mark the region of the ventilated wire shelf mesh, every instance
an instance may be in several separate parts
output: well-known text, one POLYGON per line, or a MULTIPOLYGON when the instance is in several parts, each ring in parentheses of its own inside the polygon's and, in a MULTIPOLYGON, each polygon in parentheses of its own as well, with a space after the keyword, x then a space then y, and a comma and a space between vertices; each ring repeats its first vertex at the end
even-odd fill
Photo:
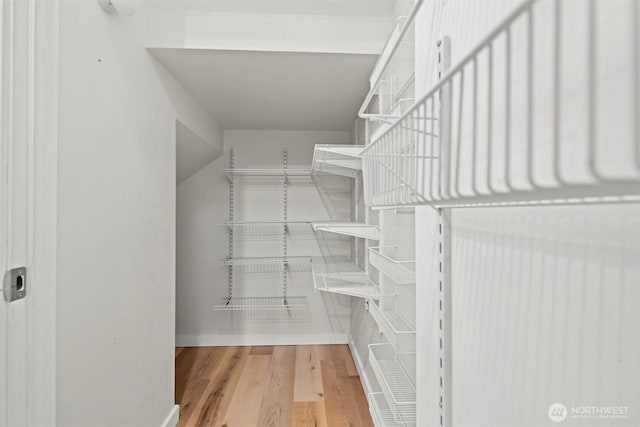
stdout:
POLYGON ((239 222, 227 222, 218 225, 225 226, 234 232, 234 237, 239 240, 245 240, 253 238, 259 239, 262 238, 270 238, 274 237, 281 238, 285 232, 289 235, 312 235, 313 231, 310 221, 241 221, 239 222))
MULTIPOLYGON (((363 150, 363 170, 366 205, 377 207, 430 205, 438 207, 457 206, 526 205, 634 201, 640 199, 640 80, 640 31, 637 24, 639 2, 538 2, 531 0, 524 2, 452 68, 426 93, 363 150), (610 45, 614 39, 617 55, 607 55, 601 46, 610 45), (585 34, 589 37, 569 37, 566 28, 572 28, 571 34, 585 34)), ((447 44, 445 39, 440 50, 444 53, 447 44)))
POLYGON ((406 427, 415 425, 416 415, 415 407, 402 407, 395 411, 391 410, 386 400, 384 393, 380 392, 369 393, 368 398, 370 411, 376 427, 406 427))
POLYGON ((246 272, 257 273, 282 272, 285 267, 290 271, 309 271, 311 267, 311 258, 307 256, 291 256, 287 257, 253 257, 231 258, 222 261, 224 265, 237 269, 241 269, 246 272))
POLYGON ((360 145, 334 144, 316 144, 314 148, 314 153, 312 163, 312 172, 315 174, 331 174, 353 178, 357 176, 358 172, 362 170, 362 162, 359 153, 365 147, 360 145))
POLYGON ((353 263, 338 263, 328 264, 312 262, 312 271, 315 290, 364 298, 371 298, 376 299, 380 297, 380 291, 378 287, 368 276, 365 272, 361 270, 353 263))
POLYGON ((384 246, 382 247, 373 247, 369 248, 369 263, 381 273, 397 284, 415 284, 415 261, 411 260, 402 261, 397 259, 398 248, 395 246, 384 246))
POLYGON ((307 298, 298 296, 284 297, 234 297, 230 299, 225 299, 219 304, 212 306, 215 311, 224 311, 235 312, 245 318, 253 320, 276 321, 311 321, 311 315, 307 298))
POLYGON ((274 181, 279 182, 285 179, 290 181, 296 179, 309 179, 311 176, 311 168, 227 168, 222 170, 222 171, 231 182, 241 178, 243 182, 254 183, 269 183, 274 181))
MULTIPOLYGON (((414 99, 415 41, 415 27, 413 17, 421 1, 419 1, 410 17, 401 17, 397 20, 376 64, 371 77, 371 88, 360 111, 360 117, 379 119, 383 122, 394 117, 398 117, 405 109, 413 103, 414 99)), ((375 132, 376 128, 370 128, 370 132, 375 132)))
POLYGON ((386 398, 387 403, 392 413, 398 417, 400 413, 408 413, 415 412, 416 398, 416 393, 415 388, 404 369, 402 367, 398 360, 398 356, 390 344, 369 344, 369 360, 378 382, 386 398))
POLYGON ((371 301, 369 305, 369 311, 372 317, 378 326, 379 330, 391 345, 396 353, 415 353, 416 349, 416 333, 414 328, 396 311, 386 310, 382 310, 379 305, 375 301, 371 301))

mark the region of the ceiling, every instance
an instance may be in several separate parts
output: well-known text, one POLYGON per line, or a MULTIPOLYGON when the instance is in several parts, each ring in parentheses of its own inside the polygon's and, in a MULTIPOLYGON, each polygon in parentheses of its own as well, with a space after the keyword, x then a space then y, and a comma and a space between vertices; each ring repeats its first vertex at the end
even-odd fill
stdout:
POLYGON ((359 107, 368 90, 368 78, 378 56, 360 54, 273 52, 155 48, 149 48, 150 52, 173 74, 176 79, 204 105, 224 129, 235 130, 350 130, 359 107))
POLYGON ((163 0, 148 0, 147 3, 154 7, 170 8, 196 12, 252 13, 285 14, 304 14, 372 16, 391 16, 398 0, 183 0, 170 2, 163 0))

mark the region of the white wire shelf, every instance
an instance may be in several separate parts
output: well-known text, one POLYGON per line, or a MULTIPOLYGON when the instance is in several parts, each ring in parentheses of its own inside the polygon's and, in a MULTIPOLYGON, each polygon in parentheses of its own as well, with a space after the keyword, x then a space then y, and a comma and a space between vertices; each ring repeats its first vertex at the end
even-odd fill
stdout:
POLYGON ((326 144, 316 144, 314 148, 314 152, 312 164, 312 172, 315 174, 331 174, 355 178, 362 169, 362 162, 360 153, 365 146, 353 145, 342 145, 336 144, 332 145, 326 144))
POLYGON ((416 418, 416 410, 415 406, 401 407, 394 413, 387 403, 384 393, 380 392, 373 392, 368 395, 369 408, 375 425, 377 427, 402 427, 415 426, 416 418))
POLYGON ((289 271, 308 271, 311 267, 311 257, 307 256, 291 256, 287 257, 243 257, 229 258, 223 261, 222 264, 234 268, 241 268, 249 272, 273 272, 282 271, 286 266, 289 271))
POLYGON ((369 312, 376 323, 380 332, 392 346, 396 353, 415 353, 416 349, 416 334, 415 330, 398 312, 389 310, 382 310, 378 304, 374 301, 370 301, 369 306, 369 312))
POLYGON ((361 270, 353 263, 345 263, 325 264, 312 262, 312 271, 314 286, 314 290, 351 296, 355 297, 376 299, 380 298, 380 291, 377 285, 361 270))
POLYGON ((233 182, 236 178, 251 179, 251 178, 264 180, 265 179, 270 179, 283 180, 290 177, 297 177, 299 178, 311 176, 311 168, 227 168, 222 170, 229 180, 233 182))
POLYGON ((306 321, 311 320, 310 311, 307 297, 296 296, 284 297, 233 297, 230 299, 225 299, 219 304, 213 306, 213 310, 218 311, 223 311, 236 312, 246 318, 257 320, 261 320, 306 321))
POLYGON ((370 88, 359 111, 359 117, 380 120, 384 122, 400 115, 401 105, 407 98, 413 98, 413 90, 415 63, 415 29, 414 20, 423 0, 417 0, 409 16, 403 16, 398 18, 372 71, 370 79, 370 88))
POLYGON ((369 360, 378 382, 386 398, 386 401, 391 412, 398 419, 401 413, 415 411, 416 401, 416 393, 415 388, 408 376, 400 364, 394 351, 390 344, 369 344, 369 360))
POLYGON ((225 226, 230 230, 249 235, 280 236, 285 232, 290 235, 303 234, 309 234, 313 232, 310 221, 237 221, 235 222, 227 222, 217 225, 221 226, 225 226))
MULTIPOLYGON (((611 59, 600 54, 604 31, 597 28, 617 25, 599 2, 568 3, 528 0, 522 2, 449 71, 445 69, 439 81, 372 141, 362 152, 365 204, 379 209, 403 206, 466 207, 636 202, 640 200, 640 103, 637 89, 640 85, 639 59, 640 43, 636 24, 622 25, 615 38, 624 54, 611 59), (591 36, 578 39, 563 36, 565 27, 574 27, 591 36), (574 52, 579 52, 574 61, 566 58, 574 52)), ((631 1, 617 4, 619 16, 638 17, 638 2, 631 1)), ((443 38, 436 56, 449 57, 448 38, 443 38)))
POLYGON ((386 246, 382 247, 369 247, 369 263, 380 272, 397 284, 415 284, 415 261, 411 260, 401 261, 397 259, 397 254, 398 250, 397 246, 386 246))
POLYGON ((329 232, 339 234, 355 237, 373 240, 380 240, 380 234, 378 226, 368 224, 347 222, 312 222, 313 230, 318 231, 329 232))

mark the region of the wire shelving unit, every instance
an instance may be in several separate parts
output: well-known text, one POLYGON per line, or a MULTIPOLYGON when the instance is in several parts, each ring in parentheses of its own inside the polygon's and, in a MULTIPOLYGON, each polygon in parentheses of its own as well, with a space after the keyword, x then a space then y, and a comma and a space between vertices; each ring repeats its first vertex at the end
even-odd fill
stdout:
MULTIPOLYGON (((401 206, 468 207, 519 205, 574 204, 635 202, 640 200, 640 130, 638 54, 640 47, 636 28, 628 31, 633 71, 629 76, 629 87, 635 88, 619 100, 620 108, 628 111, 615 122, 609 121, 599 104, 606 81, 602 79, 604 63, 598 61, 596 33, 599 17, 598 2, 585 2, 588 36, 581 40, 582 45, 569 47, 587 52, 582 69, 584 76, 574 76, 571 92, 565 89, 567 69, 574 65, 563 59, 567 45, 562 39, 563 1, 553 2, 552 47, 544 64, 535 63, 538 40, 534 35, 537 4, 547 3, 529 0, 523 2, 456 65, 444 69, 437 84, 395 120, 362 151, 366 204, 378 208, 391 208, 401 206), (567 130, 561 116, 565 105, 575 101, 575 92, 584 94, 583 119, 579 128, 567 130), (549 83, 541 82, 538 66, 551 70, 549 83), (521 52, 512 48, 516 35, 523 34, 518 40, 521 52), (543 118, 538 111, 549 111, 549 118, 543 118), (552 96, 542 96, 547 87, 552 96), (545 89, 535 85, 546 84, 545 89)), ((629 16, 637 15, 638 2, 629 2, 629 16)), ((585 19, 578 15, 569 19, 585 19)))
POLYGON ((311 177, 311 170, 307 168, 292 169, 288 167, 287 148, 283 152, 283 168, 235 168, 234 159, 234 149, 230 150, 229 168, 223 170, 229 181, 229 220, 223 224, 229 231, 229 239, 228 243, 229 257, 221 263, 228 267, 228 293, 223 303, 214 305, 213 310, 237 312, 248 318, 255 320, 303 320, 310 317, 307 297, 292 297, 288 295, 288 272, 311 270, 311 258, 307 256, 288 256, 288 236, 293 230, 310 229, 310 222, 288 220, 288 187, 291 177, 311 177), (239 179, 282 185, 283 197, 283 216, 281 221, 236 221, 235 208, 235 185, 239 183, 239 179), (234 295, 234 276, 237 269, 251 273, 282 273, 282 294, 278 296, 245 296, 239 297, 234 295), (282 239, 282 256, 256 257, 234 257, 235 238, 239 231, 278 236, 282 239))
POLYGON ((325 264, 312 262, 312 270, 314 285, 314 290, 339 294, 363 298, 377 299, 381 297, 379 287, 368 277, 367 273, 361 270, 354 263, 339 263, 325 264))
POLYGON ((369 360, 377 380, 381 388, 390 411, 396 420, 407 418, 415 420, 416 402, 416 394, 415 387, 399 361, 395 352, 390 344, 369 344, 369 360))
POLYGON ((245 318, 254 320, 275 321, 306 321, 310 320, 310 311, 308 301, 306 297, 289 296, 285 297, 236 297, 222 300, 220 304, 214 305, 214 310, 221 311, 237 312, 245 318))
POLYGON ((386 400, 384 393, 380 392, 372 392, 368 396, 369 407, 375 426, 394 427, 406 427, 415 425, 416 417, 415 410, 403 408, 401 407, 394 411, 390 408, 386 400))
POLYGON ((397 257, 398 250, 397 246, 384 246, 382 247, 369 247, 369 263, 380 272, 397 284, 415 284, 415 260, 398 260, 397 257))
POLYGON ((234 222, 226 222, 218 225, 225 226, 231 231, 247 235, 268 236, 281 236, 283 232, 289 235, 311 234, 313 230, 311 226, 311 221, 238 221, 234 222))
POLYGON ((329 222, 313 222, 312 224, 314 231, 321 231, 326 232, 373 240, 380 240, 380 231, 378 226, 364 223, 346 222, 331 221, 329 222))
POLYGON ((260 180, 266 179, 275 180, 284 180, 291 177, 305 178, 311 176, 311 168, 231 168, 227 168, 222 171, 226 175, 230 182, 237 179, 260 180))
POLYGON ((312 163, 312 174, 330 174, 343 176, 351 178, 355 178, 362 169, 362 162, 360 153, 365 146, 340 144, 316 144, 314 148, 314 153, 312 163))
POLYGON ((374 301, 370 301, 369 306, 369 311, 376 323, 380 332, 387 340, 397 354, 404 353, 415 353, 416 349, 416 334, 415 330, 400 313, 394 310, 382 310, 379 304, 374 301))

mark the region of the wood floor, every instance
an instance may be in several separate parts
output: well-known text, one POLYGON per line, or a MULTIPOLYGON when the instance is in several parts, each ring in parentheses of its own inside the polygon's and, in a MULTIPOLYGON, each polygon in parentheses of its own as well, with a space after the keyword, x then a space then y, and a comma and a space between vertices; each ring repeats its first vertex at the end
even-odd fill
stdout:
POLYGON ((176 348, 176 401, 180 406, 179 426, 267 427, 304 427, 373 426, 364 392, 348 346, 344 345, 317 345, 311 346, 208 347, 176 348))

